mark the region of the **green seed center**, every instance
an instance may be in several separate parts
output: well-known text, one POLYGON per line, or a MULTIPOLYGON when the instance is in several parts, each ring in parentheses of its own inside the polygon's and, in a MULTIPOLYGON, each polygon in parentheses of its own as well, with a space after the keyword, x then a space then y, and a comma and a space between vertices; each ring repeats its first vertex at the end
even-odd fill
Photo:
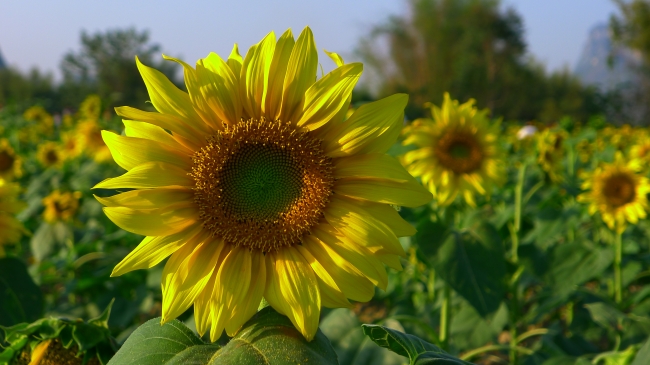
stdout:
POLYGON ((277 219, 280 214, 285 212, 300 198, 302 185, 302 175, 299 166, 288 151, 276 145, 257 145, 244 146, 224 164, 223 178, 222 182, 224 198, 224 203, 229 204, 229 210, 236 219, 277 219))

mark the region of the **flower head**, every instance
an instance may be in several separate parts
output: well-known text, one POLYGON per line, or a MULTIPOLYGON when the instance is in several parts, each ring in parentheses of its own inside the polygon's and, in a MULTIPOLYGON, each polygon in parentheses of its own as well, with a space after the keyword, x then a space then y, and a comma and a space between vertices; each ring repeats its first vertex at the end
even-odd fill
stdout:
POLYGON ((647 178, 642 176, 638 173, 641 169, 639 161, 634 159, 626 161, 622 154, 617 152, 614 163, 601 165, 592 172, 583 174, 582 189, 587 191, 578 196, 578 201, 589 204, 589 212, 592 216, 598 211, 609 228, 619 233, 624 231, 628 223, 635 224, 641 219, 645 219, 648 206, 646 195, 650 190, 650 184, 647 178))
POLYGON ((84 147, 85 151, 97 162, 111 161, 111 153, 104 141, 102 137, 102 132, 98 123, 94 120, 87 120, 79 123, 76 127, 76 134, 75 141, 84 147))
POLYGON ((0 139, 0 179, 10 179, 16 177, 20 177, 22 174, 22 159, 17 155, 7 139, 0 139))
POLYGON ((109 218, 122 228, 148 237, 115 268, 113 275, 154 266, 170 255, 162 275, 163 323, 177 317, 193 304, 198 331, 218 340, 223 330, 232 336, 256 311, 263 297, 277 311, 287 316, 309 341, 316 334, 321 306, 350 307, 349 299, 366 302, 374 295, 374 286, 385 287, 388 281, 383 263, 400 270, 399 256, 405 255, 397 237, 415 233, 391 205, 418 206, 432 198, 396 161, 385 153, 399 135, 407 95, 395 95, 363 106, 345 120, 352 90, 362 71, 361 63, 344 64, 338 55, 330 54, 339 67, 317 80, 317 53, 311 30, 307 27, 295 41, 290 29, 278 39, 271 33, 241 57, 236 45, 227 61, 212 52, 193 67, 169 56, 165 58, 182 64, 188 93, 179 90, 163 74, 136 61, 157 112, 147 112, 128 107, 115 109, 124 119, 126 137, 105 131, 102 135, 117 164, 128 170, 124 175, 101 182, 96 188, 133 190, 106 198, 97 197, 109 218))
POLYGON ((44 220, 50 223, 53 223, 59 221, 70 221, 76 215, 79 205, 79 200, 81 197, 81 192, 65 192, 63 193, 58 190, 56 190, 42 200, 45 207, 43 215, 44 220))
POLYGON ((50 141, 42 143, 38 146, 37 157, 42 166, 47 168, 52 167, 60 167, 64 160, 64 156, 60 147, 57 143, 50 141))
POLYGON ((4 257, 4 250, 3 245, 17 243, 25 230, 22 224, 15 218, 15 214, 21 211, 27 205, 18 199, 20 188, 17 184, 9 182, 0 178, 0 257, 4 257))
POLYGON ((475 206, 474 194, 487 195, 492 184, 501 182, 504 170, 497 144, 499 132, 497 123, 490 124, 486 110, 479 111, 474 105, 474 99, 460 105, 457 100, 450 99, 449 93, 445 93, 442 108, 435 106, 431 108, 433 119, 418 119, 404 130, 405 138, 403 145, 415 145, 417 149, 407 152, 402 158, 402 162, 412 175, 421 177, 423 183, 433 194, 440 205, 449 205, 460 192, 468 204, 475 206))
POLYGON ((550 129, 547 129, 540 133, 537 140, 537 148, 538 156, 537 161, 541 168, 547 175, 550 180, 554 182, 561 182, 563 179, 562 163, 565 157, 565 151, 564 142, 568 137, 568 133, 563 130, 554 131, 550 129))

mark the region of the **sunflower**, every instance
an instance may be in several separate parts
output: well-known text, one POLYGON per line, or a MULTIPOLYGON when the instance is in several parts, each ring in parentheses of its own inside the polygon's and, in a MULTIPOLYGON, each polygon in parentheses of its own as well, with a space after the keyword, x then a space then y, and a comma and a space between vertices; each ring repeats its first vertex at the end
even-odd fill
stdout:
POLYGON ((631 159, 639 159, 646 167, 650 162, 650 137, 647 133, 643 133, 638 136, 635 144, 630 148, 629 155, 631 159))
POLYGON ((49 135, 53 132, 54 124, 54 119, 43 107, 39 106, 32 106, 26 110, 23 114, 23 118, 28 121, 36 122, 37 123, 27 130, 41 134, 49 135))
POLYGON ((14 177, 19 177, 22 175, 22 171, 21 167, 22 163, 22 159, 17 155, 7 139, 0 139, 0 179, 10 179, 14 177))
POLYGON ((100 116, 101 112, 101 100, 99 96, 94 94, 86 97, 80 106, 79 111, 79 116, 81 119, 98 120, 100 116))
POLYGON ((46 222, 53 223, 60 221, 70 221, 76 214, 79 207, 79 200, 81 197, 81 192, 65 192, 63 193, 58 190, 56 190, 42 200, 45 207, 43 217, 46 222))
POLYGON ((442 108, 432 106, 431 111, 434 119, 418 119, 404 129, 405 139, 402 145, 414 145, 418 148, 408 152, 402 156, 402 162, 412 175, 421 177, 423 183, 433 194, 440 205, 447 205, 454 201, 459 192, 470 206, 475 206, 474 193, 484 195, 489 194, 489 189, 493 184, 501 182, 504 174, 504 168, 498 148, 499 123, 490 124, 486 110, 478 111, 472 99, 460 106, 457 100, 452 101, 448 93, 445 93, 442 108))
POLYGON ((562 130, 555 131, 550 129, 547 129, 540 133, 537 140, 537 161, 539 165, 552 182, 561 182, 563 179, 563 167, 562 163, 564 159, 565 153, 564 141, 569 137, 566 131, 562 130))
POLYGON ((8 182, 0 178, 0 257, 4 257, 5 254, 3 246, 6 244, 10 244, 17 243, 25 230, 21 223, 13 216, 26 206, 26 204, 18 200, 18 194, 20 190, 18 184, 8 182))
POLYGON ((181 91, 161 73, 136 61, 156 112, 147 112, 124 106, 115 110, 124 120, 126 137, 106 131, 102 133, 116 163, 127 170, 124 175, 101 182, 95 188, 134 190, 106 198, 98 197, 107 216, 122 229, 148 236, 113 270, 113 276, 154 266, 170 255, 162 275, 163 308, 162 323, 169 322, 193 305, 198 333, 209 331, 213 342, 225 331, 232 336, 256 311, 263 297, 279 313, 286 315, 309 341, 317 331, 321 307, 351 307, 349 300, 368 301, 373 297, 375 285, 385 289, 388 278, 383 264, 401 270, 399 256, 405 256, 397 237, 415 233, 391 205, 420 206, 432 198, 396 160, 385 153, 399 136, 407 95, 396 95, 362 106, 346 120, 351 93, 363 69, 360 63, 344 64, 338 55, 330 54, 339 67, 317 80, 317 53, 311 29, 306 28, 295 41, 290 29, 276 41, 273 31, 251 48, 243 59, 236 44, 227 62, 213 52, 198 61, 195 68, 177 59, 165 58, 182 64, 188 93, 181 91))
POLYGON ((60 147, 57 143, 50 141, 42 143, 38 147, 37 154, 37 158, 43 167, 49 168, 50 167, 59 167, 63 164, 64 158, 60 147))
MULTIPOLYGON (((74 131, 69 131, 61 134, 61 139, 63 152, 66 158, 74 158, 78 156, 83 152, 84 148, 85 139, 80 136, 74 131)), ((102 142, 103 145, 103 139, 102 142)))
POLYGON ((78 140, 85 147, 85 151, 97 162, 111 161, 111 153, 104 141, 102 137, 102 132, 98 123, 94 120, 86 120, 78 124, 76 128, 76 132, 78 140))
POLYGON ((593 215, 598 211, 609 228, 620 234, 624 231, 628 223, 635 224, 641 219, 645 219, 648 206, 646 195, 650 190, 650 185, 647 178, 637 173, 641 170, 640 160, 635 159, 625 160, 621 152, 617 152, 614 163, 601 165, 592 172, 583 174, 582 189, 587 191, 577 197, 578 201, 589 204, 588 213, 593 215))

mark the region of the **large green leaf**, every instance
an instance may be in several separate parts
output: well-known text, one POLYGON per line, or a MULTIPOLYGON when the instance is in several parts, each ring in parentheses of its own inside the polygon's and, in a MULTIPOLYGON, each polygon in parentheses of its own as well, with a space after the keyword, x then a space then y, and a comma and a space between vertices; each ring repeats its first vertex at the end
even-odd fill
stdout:
POLYGON ((481 316, 485 317, 497 310, 505 295, 505 287, 506 267, 504 247, 497 231, 488 223, 475 220, 462 230, 450 232, 444 241, 430 259, 438 275, 473 306, 481 316))
POLYGON ((0 263, 0 326, 10 326, 22 322, 30 322, 34 321, 42 316, 43 308, 43 296, 39 288, 33 281, 27 271, 26 267, 20 260, 13 258, 1 258, 0 263))
POLYGON ((151 320, 136 329, 109 363, 111 365, 134 364, 163 364, 167 365, 178 364, 265 364, 273 365, 310 363, 308 364, 337 364, 337 357, 327 338, 319 331, 313 341, 307 342, 292 325, 288 318, 277 313, 271 307, 265 307, 245 324, 240 332, 226 345, 222 347, 215 344, 207 344, 178 320, 174 320, 161 326, 159 318, 151 320))
POLYGON ((650 360, 650 338, 648 338, 643 345, 636 354, 636 355, 631 365, 643 365, 647 364, 648 360, 649 358, 650 360))
POLYGON ((422 365, 426 364, 447 365, 465 365, 470 363, 456 358, 446 353, 438 347, 422 340, 415 336, 406 334, 383 326, 375 325, 364 325, 362 327, 365 334, 378 345, 403 356, 408 357, 411 365, 422 365))
POLYGON ((546 276, 547 282, 551 285, 556 296, 566 295, 575 289, 579 285, 602 274, 613 262, 613 250, 609 247, 588 247, 581 242, 562 244, 555 247, 552 252, 549 265, 550 269, 546 276))

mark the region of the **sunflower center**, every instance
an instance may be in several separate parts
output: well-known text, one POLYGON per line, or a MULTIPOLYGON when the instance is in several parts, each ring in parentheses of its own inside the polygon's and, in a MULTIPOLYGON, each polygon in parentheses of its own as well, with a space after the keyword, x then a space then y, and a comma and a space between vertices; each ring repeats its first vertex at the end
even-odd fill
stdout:
POLYGON ((56 151, 52 150, 48 150, 45 156, 45 157, 48 163, 53 164, 57 163, 59 159, 57 154, 56 151))
POLYGON ((484 157, 481 146, 475 135, 467 132, 457 131, 453 131, 444 135, 439 141, 437 145, 434 149, 437 157, 441 164, 446 168, 458 174, 471 173, 481 168, 484 157))
POLYGON ((608 204, 614 207, 619 207, 634 201, 635 197, 636 197, 635 184, 631 177, 625 174, 618 174, 610 177, 605 181, 603 193, 608 204))
POLYGON ((314 139, 307 133, 298 132, 286 122, 250 119, 225 128, 210 137, 206 146, 194 154, 191 176, 195 179, 195 200, 199 208, 204 227, 225 242, 267 252, 280 247, 299 244, 302 238, 321 218, 331 195, 334 181, 331 160, 323 154, 320 140, 314 139))
POLYGON ((14 159, 7 151, 0 151, 0 172, 6 172, 10 170, 13 167, 14 159))

